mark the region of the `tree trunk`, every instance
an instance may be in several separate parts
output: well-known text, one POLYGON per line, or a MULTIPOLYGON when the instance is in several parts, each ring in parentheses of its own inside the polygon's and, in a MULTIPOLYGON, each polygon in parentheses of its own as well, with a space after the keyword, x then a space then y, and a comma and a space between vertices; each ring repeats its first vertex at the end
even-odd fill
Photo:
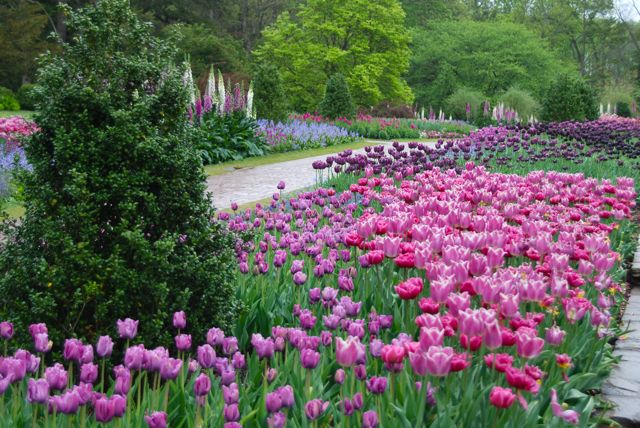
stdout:
MULTIPOLYGON (((56 31, 59 36, 63 41, 67 41, 67 37, 66 18, 64 14, 59 9, 56 14, 56 31)), ((66 4, 69 2, 66 0, 60 0, 57 4, 66 4)))

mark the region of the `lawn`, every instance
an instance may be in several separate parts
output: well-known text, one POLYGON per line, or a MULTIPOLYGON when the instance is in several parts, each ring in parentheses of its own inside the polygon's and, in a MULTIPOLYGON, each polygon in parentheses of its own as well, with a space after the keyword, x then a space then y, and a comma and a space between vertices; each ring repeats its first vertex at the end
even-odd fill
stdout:
POLYGON ((35 112, 33 111, 28 110, 10 111, 4 110, 0 110, 0 118, 4 117, 17 116, 21 116, 28 119, 32 118, 35 112))

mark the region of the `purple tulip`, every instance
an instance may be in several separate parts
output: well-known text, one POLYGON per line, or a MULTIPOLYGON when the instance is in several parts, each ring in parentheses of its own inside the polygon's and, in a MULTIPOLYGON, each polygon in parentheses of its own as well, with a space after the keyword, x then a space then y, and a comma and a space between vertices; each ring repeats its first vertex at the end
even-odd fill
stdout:
POLYGON ((275 392, 268 393, 265 398, 265 403, 267 411, 270 413, 278 412, 282 407, 282 401, 280 395, 277 391, 273 391, 275 392))
POLYGON ((126 410, 126 400, 123 396, 116 394, 111 397, 110 401, 113 405, 114 409, 114 417, 121 417, 125 414, 126 410))
POLYGON ((211 381, 208 375, 201 373, 196 379, 194 385, 194 391, 196 396, 205 396, 210 392, 211 388, 211 381))
POLYGON ((86 363, 81 366, 80 373, 80 382, 86 383, 93 384, 96 380, 98 376, 98 365, 91 363, 86 363))
POLYGON ((232 360, 232 364, 235 369, 242 369, 246 367, 246 363, 245 358, 243 354, 239 352, 237 352, 233 354, 232 360))
POLYGON ((184 334, 180 334, 180 335, 175 336, 175 342, 176 346, 179 351, 188 351, 191 347, 192 343, 191 339, 191 335, 184 334))
POLYGON ((181 329, 187 328, 186 327, 187 323, 185 311, 178 311, 173 314, 173 324, 174 328, 181 329))
POLYGON ((365 428, 375 428, 377 427, 379 422, 377 414, 374 410, 370 410, 363 413, 362 420, 362 427, 365 428))
POLYGON ((387 377, 372 377, 367 380, 366 384, 367 388, 371 393, 376 394, 383 394, 387 387, 387 377))
POLYGON ((306 369, 312 369, 316 368, 320 360, 320 353, 315 351, 311 349, 303 349, 300 354, 300 358, 302 366, 306 369))
POLYGON ((238 352, 238 342, 236 337, 231 336, 229 337, 225 337, 222 342, 222 344, 223 352, 227 355, 233 355, 237 350, 238 352))
POLYGON ((214 327, 210 329, 207 333, 207 343, 212 346, 218 346, 222 345, 225 335, 223 330, 214 327))
POLYGON ((275 379, 277 376, 277 369, 273 368, 269 368, 269 369, 267 372, 267 379, 269 383, 272 383, 275 379))
POLYGON ((54 390, 61 390, 67 387, 68 380, 68 376, 66 371, 62 365, 56 362, 53 366, 45 368, 45 378, 48 383, 50 388, 54 390))
POLYGON ((49 340, 48 333, 36 333, 33 337, 34 343, 34 347, 36 352, 45 353, 49 352, 53 346, 53 342, 49 340))
POLYGON ((222 385, 223 397, 223 401, 227 404, 233 404, 238 402, 239 398, 239 390, 238 385, 234 382, 228 386, 222 385))
POLYGON ((115 412, 115 402, 105 397, 101 397, 96 400, 94 406, 94 415, 97 422, 101 422, 105 423, 109 422, 114 418, 115 412))
POLYGON ((31 324, 29 327, 29 331, 32 338, 36 335, 39 334, 48 334, 48 330, 45 323, 39 323, 37 324, 31 324))
POLYGON ((316 420, 325 412, 329 405, 329 401, 325 402, 319 399, 313 399, 305 404, 305 413, 306 417, 310 420, 316 420))
POLYGON ((274 347, 274 343, 273 339, 269 338, 265 339, 259 334, 253 334, 252 336, 251 343, 260 359, 271 358, 273 355, 275 350, 274 347))
POLYGON ((208 344, 197 347, 197 358, 200 365, 204 368, 210 368, 214 366, 216 359, 216 355, 215 350, 208 344))
POLYGON ((288 385, 280 387, 277 391, 280 397, 283 407, 291 408, 294 406, 295 402, 294 392, 292 386, 288 385))
POLYGON ((61 395, 55 396, 51 396, 48 403, 50 412, 54 412, 59 413, 70 415, 76 413, 80 404, 80 398, 77 392, 70 390, 61 395))
POLYGON ((130 340, 135 338, 137 334, 138 325, 139 321, 130 319, 129 317, 124 320, 117 319, 117 326, 120 338, 126 339, 130 340))
POLYGON ((5 321, 1 322, 0 323, 0 338, 7 340, 11 339, 13 337, 14 331, 13 324, 9 322, 5 321))
POLYGON ((97 355, 101 358, 109 358, 112 353, 114 344, 112 339, 108 336, 100 336, 96 345, 96 351, 97 355))
POLYGON ((334 377, 335 382, 341 385, 344 383, 345 377, 345 371, 342 369, 338 369, 335 374, 334 377))
POLYGON ((167 413, 161 411, 157 411, 145 416, 145 422, 148 424, 149 428, 167 428, 167 417, 168 417, 167 413))
POLYGON ((129 391, 131 387, 131 374, 129 369, 122 365, 114 367, 115 384, 114 389, 115 394, 126 396, 129 391))
POLYGON ((50 385, 46 379, 40 379, 36 380, 31 377, 28 382, 27 395, 27 400, 31 403, 35 403, 44 404, 48 402, 50 385))
POLYGON ((167 358, 162 361, 160 368, 160 375, 163 380, 172 380, 176 379, 179 374, 183 364, 182 360, 178 359, 171 358, 167 358))
POLYGON ((82 355, 84 351, 84 346, 80 340, 76 339, 66 339, 64 345, 63 356, 65 360, 72 361, 80 362, 82 355))
POLYGON ((239 409, 237 404, 225 404, 224 406, 223 413, 225 421, 232 422, 237 422, 240 418, 240 414, 239 409))
POLYGON ((133 370, 141 370, 143 366, 145 351, 144 345, 136 345, 128 348, 125 352, 124 360, 124 364, 128 369, 133 370))
POLYGON ((267 423, 269 428, 285 428, 287 419, 285 414, 281 412, 277 412, 270 415, 267 419, 267 423))

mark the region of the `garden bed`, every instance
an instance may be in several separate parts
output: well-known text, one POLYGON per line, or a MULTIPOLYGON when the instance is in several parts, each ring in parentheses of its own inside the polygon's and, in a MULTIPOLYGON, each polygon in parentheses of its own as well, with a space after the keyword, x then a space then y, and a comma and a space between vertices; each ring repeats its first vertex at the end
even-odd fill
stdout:
MULTIPOLYGON (((435 149, 416 143, 369 149, 365 155, 338 154, 314 166, 335 171, 326 186, 285 199, 277 192, 266 206, 218 216, 241 238, 236 250, 240 273, 236 298, 245 304, 233 331, 210 330, 206 338, 189 337, 188 313, 174 316, 176 342, 165 347, 151 350, 136 343, 133 321, 119 322, 116 349, 125 353, 124 361, 104 383, 86 352, 97 338, 65 344, 65 359, 77 378, 79 365, 86 365, 84 379, 108 395, 88 395, 89 385, 83 383, 48 401, 61 413, 79 414, 74 417, 58 416, 59 420, 92 420, 106 407, 122 408, 118 394, 129 397, 125 416, 137 427, 151 411, 166 411, 171 425, 204 420, 207 425, 280 426, 320 426, 349 425, 452 426, 558 426, 568 423, 586 426, 599 422, 593 410, 601 404, 593 395, 614 365, 609 340, 623 333, 615 321, 625 290, 623 261, 635 251, 636 225, 630 220, 636 200, 637 157, 632 149, 638 133, 637 125, 596 123, 581 126, 485 128, 458 142, 440 142, 435 149)), ((29 423, 39 406, 25 404, 26 381, 12 379, 5 395, 5 409, 15 409, 8 418, 29 423)), ((22 350, 2 363, 25 367, 25 371, 41 372, 32 355, 22 350)), ((32 328, 34 341, 46 345, 42 326, 32 328)), ((97 364, 108 355, 96 347, 97 364)), ((65 367, 51 369, 51 376, 61 376, 65 367)), ((30 401, 38 403, 34 384, 30 401)))

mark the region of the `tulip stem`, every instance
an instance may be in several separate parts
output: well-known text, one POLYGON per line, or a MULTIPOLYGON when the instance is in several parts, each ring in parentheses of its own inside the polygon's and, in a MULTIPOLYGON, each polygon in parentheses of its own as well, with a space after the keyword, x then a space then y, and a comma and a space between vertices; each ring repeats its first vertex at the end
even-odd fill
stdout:
POLYGON ((36 404, 33 405, 34 409, 32 417, 32 427, 36 427, 37 418, 38 414, 38 405, 36 404))
POLYGON ((306 388, 307 400, 310 400, 311 396, 311 372, 310 370, 306 370, 306 388))
POLYGON ((101 393, 104 393, 104 384, 105 366, 105 358, 102 358, 101 365, 101 390, 100 388, 101 393))
POLYGON ((427 376, 424 376, 421 386, 420 395, 420 400, 418 404, 418 408, 419 410, 417 420, 418 427, 424 427, 424 412, 426 407, 426 403, 428 392, 428 387, 427 376))

